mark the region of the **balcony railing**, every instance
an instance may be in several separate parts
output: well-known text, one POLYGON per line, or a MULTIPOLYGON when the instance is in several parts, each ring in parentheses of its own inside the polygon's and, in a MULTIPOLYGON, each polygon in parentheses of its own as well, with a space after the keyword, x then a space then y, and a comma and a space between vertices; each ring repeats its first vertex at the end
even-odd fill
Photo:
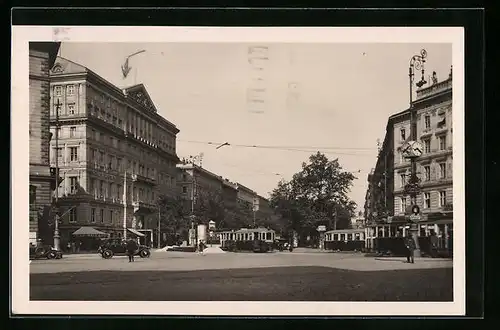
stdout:
POLYGON ((132 181, 135 182, 143 182, 149 184, 156 185, 156 183, 157 183, 155 178, 152 178, 138 174, 133 174, 132 177, 132 181))
POLYGON ((134 200, 132 203, 132 204, 134 207, 135 208, 155 209, 156 209, 157 205, 151 202, 142 200, 134 200))
POLYGON ((430 86, 426 88, 424 88, 417 90, 417 100, 424 98, 433 94, 438 94, 436 93, 441 92, 452 88, 452 80, 448 79, 435 84, 430 86))

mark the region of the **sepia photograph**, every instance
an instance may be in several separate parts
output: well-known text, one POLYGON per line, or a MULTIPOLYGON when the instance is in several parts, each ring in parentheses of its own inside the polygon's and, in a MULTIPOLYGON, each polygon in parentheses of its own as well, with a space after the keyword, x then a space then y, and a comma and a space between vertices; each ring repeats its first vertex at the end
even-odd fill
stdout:
POLYGON ((464 313, 465 273, 463 47, 462 28, 245 28, 45 27, 13 27, 12 135, 20 140, 13 148, 12 223, 12 293, 14 310, 32 313, 131 313, 204 314, 310 314, 349 315, 374 313, 394 315, 464 313), (398 311, 386 307, 399 302, 398 311))

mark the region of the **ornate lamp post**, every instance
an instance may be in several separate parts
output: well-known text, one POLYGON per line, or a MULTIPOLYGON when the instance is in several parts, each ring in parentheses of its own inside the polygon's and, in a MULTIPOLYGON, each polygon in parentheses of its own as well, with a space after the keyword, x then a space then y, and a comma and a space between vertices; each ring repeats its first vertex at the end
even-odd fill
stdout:
POLYGON ((419 88, 427 83, 424 77, 425 68, 424 68, 427 56, 426 50, 422 49, 419 55, 415 55, 410 59, 409 68, 410 105, 410 141, 403 146, 402 150, 406 158, 410 158, 411 164, 411 174, 408 183, 405 185, 404 190, 410 197, 412 214, 410 217, 411 223, 410 231, 415 242, 415 256, 420 256, 420 249, 418 241, 418 230, 419 208, 417 204, 416 197, 420 193, 419 180, 416 169, 416 160, 422 153, 423 146, 417 141, 417 112, 413 104, 413 87, 415 75, 415 71, 421 71, 421 79, 414 84, 419 88))
MULTIPOLYGON (((59 153, 59 147, 58 143, 59 137, 59 110, 62 105, 59 99, 57 99, 57 103, 55 105, 55 117, 56 121, 55 126, 55 178, 56 182, 55 197, 55 203, 57 209, 58 205, 59 171, 59 165, 58 161, 59 153)), ((59 211, 58 208, 54 218, 54 233, 53 237, 54 241, 54 247, 56 250, 60 250, 60 245, 59 222, 59 215, 58 213, 59 211)))

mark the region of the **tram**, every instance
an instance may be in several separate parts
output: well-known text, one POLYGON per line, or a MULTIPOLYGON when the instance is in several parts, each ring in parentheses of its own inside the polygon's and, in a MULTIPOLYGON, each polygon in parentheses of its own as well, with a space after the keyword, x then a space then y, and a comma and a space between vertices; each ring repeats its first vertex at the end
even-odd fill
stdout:
POLYGON ((242 228, 238 230, 224 231, 219 232, 221 245, 222 249, 235 250, 241 250, 239 251, 249 250, 249 251, 254 249, 254 241, 258 241, 266 243, 272 249, 274 245, 276 234, 274 230, 260 227, 261 228, 242 228))
POLYGON ((366 237, 365 229, 346 229, 342 230, 333 230, 325 232, 325 250, 346 251, 364 251, 366 246, 365 236, 366 237))
MULTIPOLYGON (((410 225, 404 216, 392 218, 390 223, 368 225, 365 229, 366 235, 366 243, 365 248, 367 251, 376 252, 382 254, 405 255, 406 251, 404 243, 404 238, 410 230, 410 225)), ((432 232, 436 233, 438 240, 438 254, 449 257, 453 256, 453 223, 452 219, 441 219, 437 220, 431 220, 423 221, 418 223, 418 232, 417 232, 420 249, 423 255, 430 255, 430 237, 432 232)))

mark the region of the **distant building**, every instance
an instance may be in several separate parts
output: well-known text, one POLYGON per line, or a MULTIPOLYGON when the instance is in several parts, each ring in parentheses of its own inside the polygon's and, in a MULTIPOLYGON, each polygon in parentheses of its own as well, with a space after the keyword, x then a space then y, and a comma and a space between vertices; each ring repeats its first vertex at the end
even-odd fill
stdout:
POLYGON ((368 176, 368 189, 365 197, 364 216, 366 222, 371 224, 386 221, 388 217, 394 215, 393 208, 394 201, 393 192, 394 188, 393 184, 394 180, 394 131, 393 124, 394 116, 391 116, 387 122, 384 140, 379 149, 378 155, 375 167, 371 171, 368 176))
POLYGON ((53 230, 50 226, 51 219, 50 210, 52 190, 56 188, 54 172, 51 173, 49 158, 50 158, 50 91, 49 72, 55 61, 61 43, 54 42, 29 42, 29 167, 29 220, 30 242, 35 244, 38 238, 48 244, 52 243, 53 230))
POLYGON ((365 219, 361 212, 359 212, 359 214, 351 219, 351 228, 354 229, 363 229, 365 226, 365 219))
POLYGON ((215 174, 200 166, 193 163, 183 162, 177 165, 177 184, 181 197, 190 202, 191 211, 194 213, 196 205, 198 199, 207 196, 213 196, 222 197, 223 189, 222 179, 219 175, 215 174))
MULTIPOLYGON (((50 75, 51 119, 51 133, 55 135, 57 103, 59 104, 58 121, 60 126, 58 145, 58 162, 61 177, 65 179, 58 189, 59 203, 64 214, 60 228, 62 242, 73 240, 72 233, 82 226, 90 226, 107 233, 114 237, 122 237, 125 233, 132 236, 137 235, 137 230, 156 228, 157 219, 156 202, 159 194, 176 194, 175 166, 178 161, 176 153, 176 135, 179 131, 174 124, 161 117, 142 83, 122 90, 89 69, 62 57, 58 57, 50 75)), ((51 166, 55 166, 55 138, 51 142, 51 166)))
MULTIPOLYGON (((237 223, 239 227, 253 225, 253 219, 258 224, 268 223, 273 212, 269 205, 269 201, 251 189, 239 183, 230 181, 192 162, 185 162, 177 165, 178 173, 177 182, 181 196, 188 202, 192 213, 198 213, 198 198, 202 199, 206 196, 217 199, 224 210, 224 220, 217 222, 218 228, 232 227, 237 223)), ((207 223, 210 219, 198 219, 207 223)))

